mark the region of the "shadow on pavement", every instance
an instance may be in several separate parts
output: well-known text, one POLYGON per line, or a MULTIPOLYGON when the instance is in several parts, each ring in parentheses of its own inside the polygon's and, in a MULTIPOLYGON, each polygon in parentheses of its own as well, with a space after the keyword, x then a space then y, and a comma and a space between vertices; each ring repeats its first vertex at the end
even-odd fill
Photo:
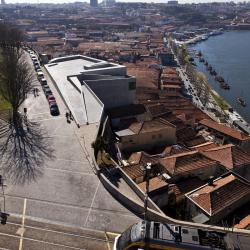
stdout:
POLYGON ((34 181, 38 178, 43 174, 43 168, 44 162, 50 160, 54 158, 54 151, 51 145, 51 141, 45 131, 41 127, 38 123, 29 121, 23 117, 20 119, 23 120, 17 125, 11 124, 3 137, 1 138, 0 151, 1 152, 0 159, 2 163, 2 169, 4 177, 10 181, 15 184, 25 184, 34 181))

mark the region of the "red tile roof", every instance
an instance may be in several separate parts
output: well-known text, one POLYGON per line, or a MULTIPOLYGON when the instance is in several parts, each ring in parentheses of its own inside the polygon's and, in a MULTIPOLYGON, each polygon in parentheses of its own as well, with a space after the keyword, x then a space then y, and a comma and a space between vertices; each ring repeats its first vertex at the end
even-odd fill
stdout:
POLYGON ((188 198, 205 211, 208 215, 212 216, 238 202, 245 197, 246 198, 245 202, 247 202, 250 197, 250 185, 244 182, 237 178, 233 174, 227 175, 229 176, 219 178, 213 182, 213 185, 206 185, 186 195, 188 198))
POLYGON ((204 185, 205 183, 205 182, 196 177, 192 177, 194 178, 190 178, 182 180, 174 184, 170 184, 169 187, 170 192, 172 190, 174 193, 176 197, 184 195, 186 193, 190 192, 190 191, 195 189, 199 187, 204 185))
POLYGON ((250 215, 247 216, 240 221, 240 222, 233 227, 240 229, 245 229, 249 227, 250 225, 250 215))
MULTIPOLYGON (((150 178, 149 185, 149 192, 155 191, 155 190, 164 188, 168 186, 168 182, 167 184, 166 181, 164 181, 160 176, 156 176, 158 177, 155 177, 151 179, 150 178)), ((138 184, 139 188, 144 192, 146 191, 146 182, 141 182, 143 183, 138 184)))
POLYGON ((192 152, 188 152, 179 154, 164 158, 159 161, 161 166, 171 175, 175 175, 187 173, 196 170, 204 168, 205 169, 217 165, 217 161, 208 158, 197 151, 190 151, 192 152))
POLYGON ((171 113, 172 112, 168 110, 165 106, 165 105, 158 103, 159 104, 147 105, 146 107, 147 109, 150 113, 152 117, 157 117, 161 116, 165 114, 171 113))
POLYGON ((245 140, 250 139, 250 137, 243 133, 235 129, 230 127, 223 124, 220 124, 210 119, 204 119, 198 122, 200 123, 200 124, 212 129, 213 129, 221 133, 229 136, 238 140, 245 140))
POLYGON ((192 147, 190 148, 196 150, 201 151, 206 151, 206 150, 218 147, 218 145, 214 143, 209 141, 210 142, 206 142, 192 147))
POLYGON ((127 129, 131 130, 134 134, 150 133, 151 132, 155 131, 159 131, 163 130, 167 128, 174 128, 176 127, 172 124, 160 118, 157 118, 149 121, 139 122, 132 122, 131 124, 123 123, 123 120, 121 120, 120 125, 120 130, 127 129))
POLYGON ((226 168, 233 169, 234 167, 238 167, 246 165, 250 165, 250 155, 248 154, 238 147, 231 144, 227 144, 227 145, 217 147, 205 150, 203 154, 210 158, 215 160, 221 163, 221 165, 225 166, 226 168))

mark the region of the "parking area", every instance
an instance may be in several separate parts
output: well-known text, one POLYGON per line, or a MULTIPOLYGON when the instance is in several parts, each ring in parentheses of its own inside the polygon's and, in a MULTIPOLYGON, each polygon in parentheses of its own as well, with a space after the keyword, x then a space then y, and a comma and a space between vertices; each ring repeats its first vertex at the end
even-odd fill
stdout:
MULTIPOLYGON (((56 99, 61 115, 55 116, 50 115, 49 105, 38 80, 34 82, 34 87, 39 88, 38 96, 34 97, 34 93, 30 93, 27 98, 23 107, 27 108, 27 114, 28 120, 38 122, 45 133, 46 139, 50 148, 52 149, 52 157, 42 165, 42 173, 35 181, 21 185, 14 185, 8 179, 4 182, 8 186, 5 188, 6 210, 12 216, 18 216, 23 215, 26 219, 30 219, 81 228, 88 228, 113 232, 121 232, 134 223, 138 221, 138 218, 119 203, 106 191, 93 171, 93 167, 87 152, 83 147, 81 141, 84 137, 88 142, 88 147, 92 137, 95 133, 96 125, 93 124, 79 130, 73 120, 69 123, 65 117, 66 107, 55 87, 44 71, 45 77, 52 92, 56 99)), ((0 201, 3 205, 3 196, 0 201)))

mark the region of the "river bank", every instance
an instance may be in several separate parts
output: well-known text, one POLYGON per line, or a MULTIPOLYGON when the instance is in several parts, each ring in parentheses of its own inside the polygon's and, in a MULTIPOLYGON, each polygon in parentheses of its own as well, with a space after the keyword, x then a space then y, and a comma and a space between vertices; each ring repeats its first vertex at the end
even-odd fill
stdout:
POLYGON ((247 99, 250 94, 250 73, 249 68, 250 62, 249 57, 250 59, 250 31, 231 31, 225 33, 222 35, 212 37, 205 41, 188 47, 191 50, 201 51, 205 60, 213 67, 219 75, 221 75, 230 86, 230 90, 223 90, 218 83, 210 73, 204 63, 200 62, 198 58, 194 57, 197 70, 203 72, 212 88, 222 97, 250 123, 250 104, 247 99), (239 96, 246 100, 247 107, 243 107, 238 103, 237 98, 239 96))

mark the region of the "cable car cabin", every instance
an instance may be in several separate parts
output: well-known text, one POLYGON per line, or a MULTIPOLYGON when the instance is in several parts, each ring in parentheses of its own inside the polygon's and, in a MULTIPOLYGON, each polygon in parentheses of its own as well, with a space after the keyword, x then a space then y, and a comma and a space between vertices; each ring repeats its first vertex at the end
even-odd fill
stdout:
POLYGON ((184 227, 176 225, 165 224, 157 222, 149 222, 141 221, 129 228, 123 233, 120 236, 116 237, 113 250, 136 250, 145 249, 149 250, 158 249, 166 249, 170 250, 181 249, 188 249, 192 250, 199 249, 226 249, 224 244, 223 235, 220 233, 203 231, 199 229, 184 227), (208 237, 216 235, 215 239, 212 240, 208 237))

